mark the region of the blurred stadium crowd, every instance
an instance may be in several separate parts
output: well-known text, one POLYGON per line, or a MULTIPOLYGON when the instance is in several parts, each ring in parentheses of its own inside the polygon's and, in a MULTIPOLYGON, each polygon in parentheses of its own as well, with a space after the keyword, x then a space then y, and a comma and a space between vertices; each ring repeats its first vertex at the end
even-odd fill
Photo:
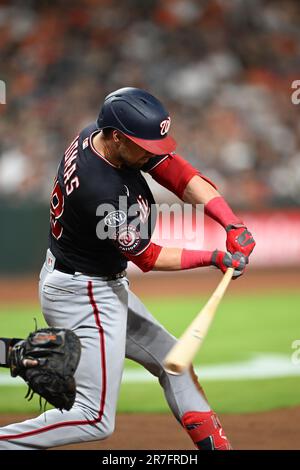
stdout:
POLYGON ((274 206, 300 205, 300 107, 291 103, 291 83, 300 77, 300 0, 123 0, 25 0, 0 0, 0 79, 5 81, 7 88, 7 105, 0 105, 0 198, 48 199, 56 167, 66 146, 82 127, 96 118, 103 98, 108 92, 123 86, 143 87, 159 97, 169 109, 172 117, 172 133, 179 143, 178 152, 213 179, 234 207, 256 209, 274 206))

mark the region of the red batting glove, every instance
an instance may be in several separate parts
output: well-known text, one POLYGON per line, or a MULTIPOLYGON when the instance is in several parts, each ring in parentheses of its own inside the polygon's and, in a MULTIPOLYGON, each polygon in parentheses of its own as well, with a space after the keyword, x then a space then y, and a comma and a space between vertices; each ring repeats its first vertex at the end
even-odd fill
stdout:
POLYGON ((227 237, 226 246, 227 250, 231 253, 240 252, 248 258, 253 250, 256 244, 252 235, 247 229, 247 227, 241 224, 237 224, 235 225, 229 225, 226 227, 227 237))
POLYGON ((215 250, 212 255, 212 261, 211 259, 212 264, 218 267, 224 274, 229 267, 235 268, 234 270, 233 279, 234 279, 240 276, 244 273, 247 261, 247 259, 242 253, 238 252, 232 254, 217 250, 215 250))

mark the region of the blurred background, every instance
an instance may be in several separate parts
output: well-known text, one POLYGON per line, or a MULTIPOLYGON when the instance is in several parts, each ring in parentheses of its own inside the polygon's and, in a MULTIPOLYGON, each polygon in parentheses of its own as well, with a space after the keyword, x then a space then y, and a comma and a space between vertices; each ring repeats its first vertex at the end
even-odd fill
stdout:
MULTIPOLYGON (((163 101, 172 116, 171 134, 177 139, 179 153, 213 181, 234 209, 245 221, 257 240, 248 275, 232 284, 199 362, 209 365, 238 360, 247 361, 242 370, 259 370, 258 374, 231 376, 232 382, 219 376, 204 375, 206 390, 217 410, 228 412, 258 411, 300 403, 299 392, 300 365, 291 363, 292 344, 299 336, 300 272, 300 105, 292 102, 293 82, 300 79, 300 4, 299 0, 51 0, 0 0, 0 79, 6 83, 6 104, 0 104, 0 291, 3 335, 25 334, 33 328, 32 315, 39 310, 37 302, 37 279, 47 243, 49 200, 56 169, 65 149, 83 127, 96 119, 105 95, 119 87, 134 86, 145 88, 163 101), (240 393, 237 400, 237 379, 240 393)), ((180 334, 220 279, 219 274, 206 269, 195 273, 176 274, 157 279, 132 272, 133 286, 157 317, 175 334, 180 334)), ((128 398, 121 397, 121 409, 127 411, 166 411, 162 398, 152 399, 157 392, 148 384, 147 393, 142 382, 130 389, 133 377, 124 387, 128 398)), ((225 233, 216 223, 206 220, 204 248, 224 247, 225 233)), ((157 201, 174 201, 175 197, 155 184, 150 183, 157 201)), ((1 391, 14 395, 3 378, 1 391)))
MULTIPOLYGON (((83 127, 96 119, 104 97, 109 92, 122 86, 135 86, 144 88, 161 98, 172 115, 171 132, 178 140, 178 152, 213 180, 236 211, 265 212, 262 220, 251 219, 253 232, 259 222, 259 232, 277 209, 275 227, 271 226, 271 233, 277 235, 279 218, 287 232, 280 234, 277 246, 285 235, 292 239, 293 251, 287 256, 292 264, 300 263, 299 220, 300 192, 300 107, 291 102, 293 80, 300 79, 300 3, 296 0, 142 0, 83 0, 77 1, 49 0, 0 0, 0 78, 6 83, 7 105, 0 105, 0 199, 2 227, 0 236, 1 246, 10 246, 14 238, 20 264, 13 267, 12 254, 8 247, 0 266, 0 272, 36 270, 46 238, 48 219, 45 211, 57 166, 66 147, 83 127), (30 258, 26 254, 20 244, 20 231, 27 244, 30 258)), ((157 185, 152 185, 157 200, 172 200, 172 196, 157 185)))

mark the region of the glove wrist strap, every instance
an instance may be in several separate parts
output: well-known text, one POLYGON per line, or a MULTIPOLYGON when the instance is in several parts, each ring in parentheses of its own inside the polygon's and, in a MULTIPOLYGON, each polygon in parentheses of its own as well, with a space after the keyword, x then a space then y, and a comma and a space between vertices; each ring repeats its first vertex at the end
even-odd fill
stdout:
POLYGON ((217 249, 213 251, 212 255, 211 264, 217 267, 219 267, 219 265, 217 261, 217 257, 218 257, 219 252, 217 249))
POLYGON ((231 229, 246 228, 245 224, 241 223, 237 223, 235 224, 230 224, 225 227, 226 232, 229 232, 231 229))

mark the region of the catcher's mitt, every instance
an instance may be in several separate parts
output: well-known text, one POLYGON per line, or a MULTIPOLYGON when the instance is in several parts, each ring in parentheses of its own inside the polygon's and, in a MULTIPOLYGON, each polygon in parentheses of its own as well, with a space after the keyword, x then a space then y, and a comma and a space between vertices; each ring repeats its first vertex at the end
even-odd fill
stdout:
POLYGON ((21 376, 29 386, 29 392, 37 393, 56 408, 69 410, 73 406, 76 394, 76 387, 74 375, 79 362, 81 351, 81 346, 79 338, 70 330, 57 328, 44 328, 31 333, 25 340, 20 341, 13 346, 9 354, 8 363, 12 377, 21 376))

